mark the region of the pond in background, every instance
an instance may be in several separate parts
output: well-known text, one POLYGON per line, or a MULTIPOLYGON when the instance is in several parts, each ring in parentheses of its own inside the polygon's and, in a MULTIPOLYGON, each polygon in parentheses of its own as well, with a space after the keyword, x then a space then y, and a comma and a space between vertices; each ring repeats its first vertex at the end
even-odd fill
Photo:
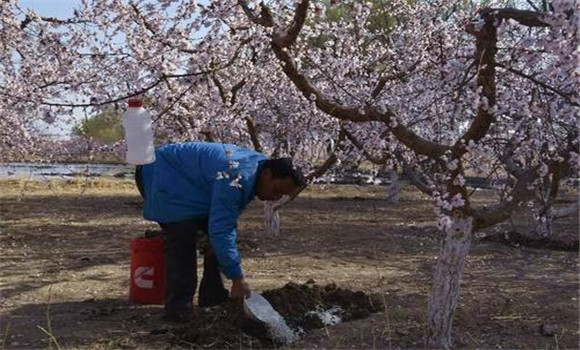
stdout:
POLYGON ((133 176, 135 166, 122 164, 112 164, 64 163, 21 163, 15 162, 13 163, 0 163, 0 179, 15 179, 22 178, 39 180, 78 177, 86 176, 87 177, 109 176, 122 178, 133 176))

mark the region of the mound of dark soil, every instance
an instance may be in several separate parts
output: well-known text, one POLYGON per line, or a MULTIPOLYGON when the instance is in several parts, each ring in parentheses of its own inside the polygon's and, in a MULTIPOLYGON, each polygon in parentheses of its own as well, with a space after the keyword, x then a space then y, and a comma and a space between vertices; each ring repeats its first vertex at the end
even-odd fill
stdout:
POLYGON ((285 319, 289 326, 294 329, 302 329, 306 332, 319 328, 325 327, 323 321, 317 314, 311 312, 318 310, 328 310, 337 307, 341 310, 337 315, 344 322, 368 317, 371 313, 381 311, 381 305, 379 296, 370 296, 362 292, 355 292, 337 287, 334 283, 324 286, 319 286, 314 283, 298 284, 291 282, 279 289, 264 291, 262 294, 285 319))
MULTIPOLYGON (((340 308, 337 316, 341 318, 342 322, 368 317, 372 313, 381 310, 380 298, 376 296, 370 296, 362 292, 355 292, 340 288, 333 284, 325 286, 318 286, 314 282, 305 284, 289 283, 282 288, 264 291, 262 294, 283 317, 291 328, 306 333, 315 329, 325 327, 323 321, 314 311, 340 308)), ((219 307, 201 309, 191 323, 174 331, 173 344, 187 347, 220 349, 233 348, 271 348, 282 344, 277 344, 271 337, 265 326, 246 317, 243 312, 242 303, 233 301, 219 307)))
POLYGON ((173 331, 174 336, 171 343, 189 348, 224 349, 237 348, 270 348, 275 345, 271 340, 268 335, 267 329, 261 324, 248 319, 243 312, 242 303, 238 301, 230 301, 224 305, 215 307, 199 309, 192 322, 173 331))

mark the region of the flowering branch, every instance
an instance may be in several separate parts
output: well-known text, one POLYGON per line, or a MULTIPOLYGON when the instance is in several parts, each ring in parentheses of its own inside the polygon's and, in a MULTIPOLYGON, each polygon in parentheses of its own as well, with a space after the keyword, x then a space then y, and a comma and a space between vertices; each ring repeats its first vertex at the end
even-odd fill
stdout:
POLYGON ((468 27, 468 32, 476 36, 476 51, 475 60, 478 64, 477 86, 481 89, 483 97, 477 108, 477 113, 476 117, 466 132, 453 147, 457 153, 464 153, 468 150, 464 146, 472 140, 476 142, 486 135, 490 127, 494 120, 494 117, 491 111, 496 102, 495 73, 495 55, 497 52, 497 30, 494 16, 485 12, 481 15, 484 22, 483 26, 479 31, 473 26, 468 27))
POLYGON ((55 24, 63 25, 70 24, 76 24, 89 23, 85 20, 69 19, 59 19, 54 17, 36 16, 32 16, 27 13, 24 20, 20 24, 20 29, 23 30, 31 23, 38 20, 55 24))
POLYGON ((495 66, 506 70, 514 74, 522 77, 527 79, 544 88, 557 94, 566 100, 572 105, 578 107, 580 106, 580 104, 572 100, 571 96, 537 79, 532 76, 515 69, 496 62, 495 66))
POLYGON ((260 16, 258 16, 248 7, 247 1, 243 0, 239 0, 238 3, 242 8, 247 17, 254 23, 266 27, 271 27, 275 26, 273 17, 269 9, 265 4, 261 3, 260 5, 261 9, 260 16))
MULTIPOLYGON (((533 199, 536 193, 535 188, 532 184, 538 179, 538 174, 541 166, 540 164, 524 170, 519 171, 517 175, 517 179, 512 191, 511 196, 494 207, 484 208, 474 212, 474 228, 479 229, 489 227, 506 220, 511 216, 514 210, 518 208, 520 204, 533 199)), ((574 145, 570 144, 568 149, 560 153, 564 160, 553 160, 548 163, 549 174, 552 174, 551 196, 556 197, 559 187, 558 183, 561 175, 570 169, 570 150, 578 150, 574 145)))
MULTIPOLYGON (((448 148, 447 147, 424 139, 406 127, 398 123, 392 123, 395 119, 395 114, 393 110, 387 107, 384 112, 379 112, 375 107, 366 107, 363 111, 353 107, 345 107, 337 103, 332 102, 317 89, 311 83, 298 69, 292 57, 286 48, 295 38, 305 21, 307 14, 307 1, 303 0, 295 13, 293 24, 290 28, 292 34, 282 31, 274 35, 271 42, 271 47, 275 55, 281 64, 284 72, 288 77, 307 99, 314 101, 315 105, 322 111, 339 119, 356 122, 381 121, 385 122, 396 137, 404 144, 417 153, 433 157, 441 156, 448 148)), ((262 17, 266 13, 272 13, 262 4, 262 17)), ((248 16, 254 23, 258 23, 255 17, 248 16)), ((242 7, 247 6, 244 1, 238 1, 242 7)), ((274 23, 273 19, 268 23, 274 23)))
POLYGON ((255 125, 253 118, 249 116, 248 115, 245 119, 249 134, 253 145, 255 150, 258 152, 263 153, 264 151, 259 139, 259 134, 255 125))
POLYGON ((384 76, 381 77, 378 82, 376 87, 373 90, 371 94, 371 99, 376 99, 380 94, 384 88, 387 82, 395 80, 403 80, 411 74, 418 66, 421 60, 422 59, 418 59, 407 69, 401 72, 396 73, 384 76))
POLYGON ((301 0, 301 1, 296 8, 293 20, 291 24, 287 30, 280 31, 274 36, 274 40, 278 46, 282 48, 286 48, 291 46, 295 43, 300 32, 305 22, 307 15, 308 8, 309 4, 309 0, 301 0))
POLYGON ((479 11, 484 18, 489 16, 504 20, 507 19, 512 19, 525 26, 532 27, 548 27, 556 20, 550 14, 543 12, 530 11, 511 8, 486 8, 479 11))
POLYGON ((349 132, 346 128, 342 127, 341 130, 352 144, 363 153, 364 157, 371 162, 378 165, 384 165, 390 158, 387 154, 380 157, 374 155, 367 151, 363 145, 359 140, 355 138, 353 134, 349 132))

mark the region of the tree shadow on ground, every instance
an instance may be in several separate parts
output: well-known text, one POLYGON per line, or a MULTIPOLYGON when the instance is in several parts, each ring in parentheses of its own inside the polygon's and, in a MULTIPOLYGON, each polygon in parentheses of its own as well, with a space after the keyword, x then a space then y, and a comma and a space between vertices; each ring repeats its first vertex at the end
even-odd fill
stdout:
POLYGON ((545 237, 537 238, 524 235, 516 231, 509 231, 511 232, 499 233, 484 237, 483 240, 490 242, 497 242, 518 248, 519 247, 524 247, 560 251, 566 251, 577 252, 579 249, 579 240, 570 240, 566 241, 545 237))
POLYGON ((44 348, 56 345, 47 332, 53 336, 58 343, 58 348, 96 347, 111 348, 156 348, 165 347, 167 341, 176 325, 164 322, 161 318, 161 307, 153 305, 141 305, 135 304, 126 299, 107 299, 89 299, 77 302, 61 302, 38 304, 28 304, 20 307, 2 316, 2 337, 6 339, 5 348, 44 348))

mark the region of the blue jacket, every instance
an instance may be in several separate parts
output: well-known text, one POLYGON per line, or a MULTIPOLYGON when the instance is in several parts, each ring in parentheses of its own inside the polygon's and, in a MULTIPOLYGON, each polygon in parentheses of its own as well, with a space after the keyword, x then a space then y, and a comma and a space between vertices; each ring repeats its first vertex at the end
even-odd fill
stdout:
POLYGON ((256 181, 263 162, 267 157, 260 153, 229 144, 215 143, 189 142, 166 145, 156 150, 156 162, 143 166, 142 177, 146 200, 143 214, 146 219, 162 223, 169 223, 195 219, 209 218, 208 232, 209 237, 219 262, 228 278, 235 279, 242 277, 241 259, 236 242, 238 217, 249 202, 254 198, 256 181))

